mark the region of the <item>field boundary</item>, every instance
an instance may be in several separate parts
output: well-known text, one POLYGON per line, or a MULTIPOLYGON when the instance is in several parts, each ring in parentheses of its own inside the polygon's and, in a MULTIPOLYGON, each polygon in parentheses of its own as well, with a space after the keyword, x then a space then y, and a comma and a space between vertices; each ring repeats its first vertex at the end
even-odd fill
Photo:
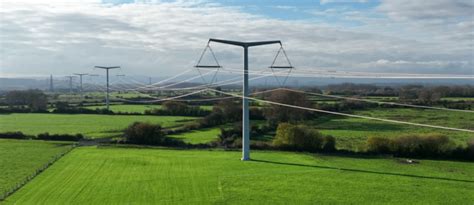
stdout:
POLYGON ((0 193, 0 201, 4 201, 6 198, 14 193, 22 187, 32 180, 38 175, 48 168, 61 158, 67 154, 71 151, 76 147, 76 144, 73 144, 72 146, 63 152, 60 153, 56 155, 50 160, 42 166, 34 171, 34 172, 26 177, 21 181, 16 183, 14 186, 2 193, 0 193))

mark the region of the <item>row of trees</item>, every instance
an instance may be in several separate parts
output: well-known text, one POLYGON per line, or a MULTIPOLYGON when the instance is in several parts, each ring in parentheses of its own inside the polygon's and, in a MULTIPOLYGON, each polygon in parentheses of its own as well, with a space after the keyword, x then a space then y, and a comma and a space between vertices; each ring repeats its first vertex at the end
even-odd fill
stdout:
POLYGON ((164 103, 163 103, 161 109, 157 109, 147 110, 146 109, 145 114, 158 115, 167 115, 186 116, 205 116, 211 113, 209 112, 211 111, 201 109, 199 106, 190 106, 187 104, 180 102, 172 101, 168 101, 164 103))
POLYGON ((470 85, 456 85, 448 86, 444 85, 440 86, 427 86, 417 85, 395 86, 379 86, 372 84, 363 84, 345 83, 341 83, 343 84, 328 85, 325 89, 326 92, 330 94, 341 95, 352 95, 375 96, 394 96, 407 97, 411 99, 417 99, 419 94, 424 95, 419 92, 426 92, 435 93, 442 97, 474 97, 474 86, 470 85))
POLYGON ((27 109, 32 112, 43 111, 47 110, 48 103, 48 99, 46 94, 44 94, 41 90, 35 89, 31 89, 33 90, 17 90, 8 92, 5 96, 5 101, 11 109, 27 109))
POLYGON ((41 133, 35 136, 36 135, 28 135, 21 132, 6 132, 4 133, 0 133, 0 138, 7 139, 18 139, 39 140, 43 140, 64 141, 79 141, 85 138, 82 134, 52 134, 45 132, 47 133, 41 133))
POLYGON ((296 125, 288 123, 282 123, 278 125, 275 137, 273 141, 273 146, 278 148, 292 150, 313 152, 320 151, 326 151, 328 152, 336 150, 336 142, 335 138, 329 135, 324 136, 316 130, 304 125, 296 125))
POLYGON ((456 145, 456 143, 447 136, 439 134, 409 134, 394 138, 376 137, 369 137, 367 140, 367 150, 369 153, 386 154, 392 154, 403 157, 450 157, 474 160, 474 140, 469 141, 465 147, 456 145))

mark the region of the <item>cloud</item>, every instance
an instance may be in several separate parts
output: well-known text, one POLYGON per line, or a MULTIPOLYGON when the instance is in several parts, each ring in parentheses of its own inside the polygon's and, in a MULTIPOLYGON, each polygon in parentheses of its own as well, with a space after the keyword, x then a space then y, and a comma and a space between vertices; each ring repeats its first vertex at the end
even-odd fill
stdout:
POLYGON ((438 0, 422 1, 400 0, 384 0, 381 4, 378 9, 381 11, 386 12, 388 16, 394 19, 411 20, 432 20, 447 21, 455 19, 464 18, 471 18, 472 21, 474 6, 474 1, 470 0, 438 0))
POLYGON ((338 3, 366 3, 369 1, 367 0, 320 0, 320 4, 338 3))
MULTIPOLYGON (((472 73, 473 64, 472 47, 458 39, 470 39, 469 32, 473 25, 471 21, 462 21, 452 25, 463 31, 458 37, 449 32, 426 32, 431 38, 419 38, 409 29, 406 39, 398 29, 386 36, 384 25, 374 28, 346 29, 328 22, 296 21, 274 19, 247 13, 238 7, 228 7, 203 1, 187 2, 156 2, 117 4, 81 3, 28 3, 13 1, 1 4, 0 13, 2 17, 0 29, 0 64, 2 74, 31 75, 46 75, 50 74, 65 75, 75 72, 90 72, 93 65, 121 65, 124 73, 131 75, 150 75, 157 76, 170 75, 192 68, 209 38, 218 38, 251 41, 281 39, 294 66, 305 68, 322 68, 334 70, 348 70, 385 72, 400 70, 422 73, 472 73)), ((242 49, 231 46, 212 44, 220 63, 229 68, 240 68, 242 63, 242 49)), ((251 48, 250 52, 252 69, 262 69, 270 64, 279 47, 273 46, 251 48)), ((353 15, 361 16, 364 14, 347 11, 353 15)), ((391 23, 400 23, 383 20, 391 23)))

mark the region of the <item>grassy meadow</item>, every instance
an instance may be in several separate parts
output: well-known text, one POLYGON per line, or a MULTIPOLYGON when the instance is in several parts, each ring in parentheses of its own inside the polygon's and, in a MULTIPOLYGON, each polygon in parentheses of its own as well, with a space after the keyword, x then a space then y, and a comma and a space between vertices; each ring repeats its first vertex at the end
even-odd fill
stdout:
MULTIPOLYGON (((468 140, 474 138, 474 133, 470 133, 457 131, 449 131, 432 128, 427 128, 415 126, 396 124, 371 120, 357 118, 337 117, 332 116, 328 117, 322 117, 318 120, 314 120, 310 125, 319 130, 324 134, 329 134, 337 137, 337 144, 338 148, 343 148, 355 150, 359 150, 363 148, 363 144, 369 136, 386 137, 396 137, 404 134, 423 133, 439 133, 444 134, 450 137, 455 141, 459 143, 464 143, 468 140)), ((414 109, 406 108, 398 109, 374 109, 358 111, 354 111, 354 114, 396 120, 418 123, 451 127, 455 128, 474 129, 474 115, 469 113, 433 110, 414 109)))
POLYGON ((11 188, 15 185, 34 173, 38 169, 51 160, 57 155, 66 151, 71 148, 71 143, 42 141, 36 140, 18 140, 0 139, 0 195, 11 188))
MULTIPOLYGON (((114 112, 121 112, 138 113, 142 113, 142 114, 147 110, 157 109, 161 109, 163 107, 160 105, 136 105, 124 104, 121 104, 117 105, 112 105, 110 106, 110 110, 114 112)), ((101 109, 106 108, 106 106, 86 106, 85 108, 94 110, 98 108, 101 109)), ((198 106, 202 109, 207 110, 212 110, 212 106, 198 106)))
POLYGON ((121 134, 123 129, 135 121, 147 122, 160 124, 164 127, 172 127, 179 126, 185 123, 197 119, 194 117, 170 116, 156 116, 134 115, 106 115, 84 114, 41 114, 29 113, 25 114, 21 113, 17 113, 13 114, 0 114, 0 132, 20 131, 26 134, 31 134, 33 135, 48 132, 52 134, 83 134, 87 137, 92 138, 113 137, 121 134))
POLYGON ((471 204, 474 199, 474 163, 422 160, 418 164, 405 164, 396 159, 346 157, 284 152, 262 151, 254 151, 252 155, 253 161, 243 162, 239 160, 240 152, 225 151, 152 149, 147 148, 89 147, 81 147, 75 149, 10 197, 6 199, 5 204, 322 204, 369 204, 375 202, 387 204, 411 204, 421 202, 425 204, 471 204))
POLYGON ((184 133, 172 135, 169 135, 170 137, 182 140, 184 142, 190 144, 205 144, 210 142, 215 141, 220 133, 220 128, 218 127, 214 127, 216 128, 207 128, 199 130, 194 130, 184 133))

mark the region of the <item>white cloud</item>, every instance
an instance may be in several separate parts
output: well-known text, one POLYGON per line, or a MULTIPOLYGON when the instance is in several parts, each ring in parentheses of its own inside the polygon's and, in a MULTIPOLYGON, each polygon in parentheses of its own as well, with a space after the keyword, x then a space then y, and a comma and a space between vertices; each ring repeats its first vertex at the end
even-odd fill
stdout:
MULTIPOLYGON (((1 72, 22 75, 41 74, 68 74, 81 71, 88 72, 95 65, 122 65, 124 73, 139 75, 169 75, 191 68, 210 37, 240 40, 262 40, 281 39, 292 61, 297 67, 348 70, 369 70, 380 71, 407 70, 411 72, 472 73, 473 63, 472 46, 457 42, 451 33, 442 32, 425 41, 400 37, 395 32, 390 35, 380 35, 378 30, 349 30, 327 24, 323 25, 307 21, 288 21, 267 18, 242 12, 239 8, 220 6, 203 1, 167 3, 144 3, 109 5, 93 3, 28 3, 15 1, 1 4, 0 13, 2 17, 0 29, 1 50, 0 55, 1 72), (444 39, 437 43, 437 38, 444 39)), ((222 64, 227 67, 241 67, 241 48, 215 44, 214 50, 222 64)), ((263 68, 270 64, 278 47, 251 48, 251 65, 255 68, 263 68)), ((455 26, 468 31, 472 26, 472 22, 457 22, 455 26)), ((471 38, 462 35, 456 38, 471 38)))
POLYGON ((452 18, 456 19, 464 17, 470 17, 472 21, 474 6, 474 1, 470 0, 437 0, 423 1, 401 0, 384 0, 381 4, 378 9, 387 13, 391 18, 398 19, 423 20, 436 20, 445 21, 452 20, 452 18))

